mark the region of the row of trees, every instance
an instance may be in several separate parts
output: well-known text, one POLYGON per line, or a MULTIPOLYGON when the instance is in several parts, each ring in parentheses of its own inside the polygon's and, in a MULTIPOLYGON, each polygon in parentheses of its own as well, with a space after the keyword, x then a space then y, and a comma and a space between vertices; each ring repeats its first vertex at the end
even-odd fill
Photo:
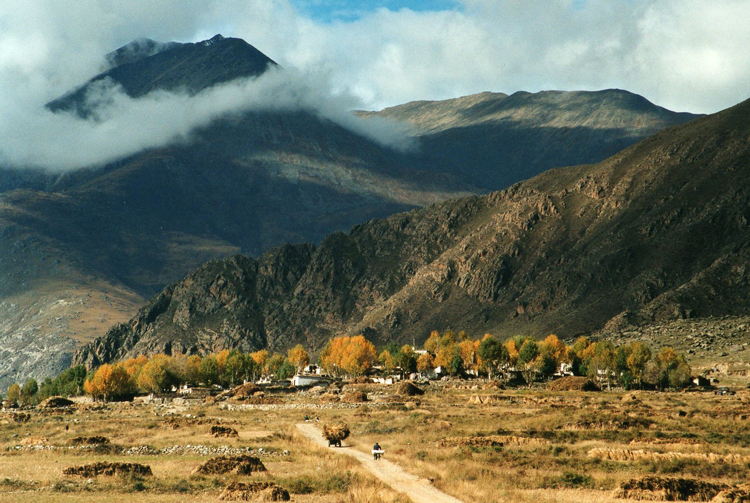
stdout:
POLYGON ((270 354, 266 349, 247 354, 237 350, 226 350, 202 357, 198 355, 189 356, 181 354, 170 356, 161 354, 150 357, 141 356, 116 364, 106 364, 101 366, 83 383, 85 392, 97 398, 109 399, 115 396, 131 394, 139 392, 160 392, 182 384, 196 385, 200 384, 211 385, 233 386, 246 380, 256 380, 262 376, 272 375, 279 379, 289 378, 297 371, 308 365, 310 360, 307 352, 301 345, 297 345, 284 355, 278 353, 270 354))
MULTIPOLYGON (((443 334, 433 330, 418 355, 412 346, 389 343, 378 352, 373 344, 362 335, 332 338, 319 355, 318 363, 329 375, 355 377, 365 375, 378 363, 388 375, 397 372, 404 374, 442 367, 455 376, 468 371, 488 373, 490 377, 513 370, 521 371, 527 382, 548 378, 566 364, 575 375, 587 375, 601 383, 609 385, 616 383, 628 388, 639 387, 647 384, 659 387, 679 387, 690 383, 691 371, 683 356, 667 346, 655 354, 643 342, 633 342, 618 347, 606 340, 592 341, 582 336, 569 346, 552 334, 540 342, 531 337, 516 336, 502 342, 488 333, 480 341, 469 338, 465 332, 448 331, 443 334)), ((142 356, 114 364, 106 364, 87 374, 83 366, 72 367, 53 379, 47 379, 40 385, 32 378, 22 386, 14 384, 8 388, 6 402, 32 404, 54 395, 78 395, 84 392, 96 397, 105 399, 142 392, 159 392, 181 384, 232 385, 270 375, 278 379, 289 378, 309 364, 310 356, 302 345, 296 345, 284 355, 263 350, 250 353, 226 350, 206 356, 168 355, 142 356)))
POLYGON ((74 366, 64 371, 54 379, 50 378, 46 378, 41 385, 33 378, 27 380, 22 386, 16 383, 11 384, 7 390, 5 402, 10 405, 33 405, 51 396, 73 396, 83 394, 83 387, 87 374, 85 367, 81 366, 74 366))
POLYGON ((553 334, 539 342, 530 337, 513 337, 502 343, 490 335, 486 335, 479 344, 478 355, 489 373, 512 369, 523 371, 527 383, 539 378, 547 378, 560 369, 562 364, 567 364, 574 375, 586 375, 599 382, 609 386, 616 383, 629 389, 647 384, 658 387, 681 387, 689 384, 693 373, 683 356, 670 347, 662 347, 656 355, 645 343, 638 341, 618 346, 607 340, 591 341, 585 337, 578 338, 571 346, 567 346, 553 334))

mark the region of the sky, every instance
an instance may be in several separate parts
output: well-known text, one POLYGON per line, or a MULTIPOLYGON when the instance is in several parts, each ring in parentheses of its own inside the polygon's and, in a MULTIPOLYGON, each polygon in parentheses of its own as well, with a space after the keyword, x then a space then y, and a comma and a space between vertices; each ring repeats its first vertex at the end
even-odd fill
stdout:
POLYGON ((258 106, 269 89, 276 94, 286 78, 274 76, 257 87, 247 83, 223 93, 219 104, 215 95, 194 106, 182 97, 153 96, 142 101, 117 99, 109 121, 85 124, 45 112, 42 105, 89 79, 102 69, 104 54, 140 37, 163 41, 196 42, 220 34, 244 39, 283 66, 292 76, 294 92, 286 92, 288 106, 303 104, 321 113, 343 118, 345 109, 379 109, 415 100, 440 100, 486 91, 512 93, 516 91, 627 89, 671 110, 710 114, 750 98, 750 0, 385 0, 147 0, 24 0, 0 0, 0 162, 12 165, 36 165, 50 169, 69 169, 116 158, 137 149, 189 136, 189 130, 232 107, 231 99, 238 98, 245 108, 258 106), (124 140, 112 139, 115 129, 124 140), (145 123, 136 111, 149 117, 145 123))

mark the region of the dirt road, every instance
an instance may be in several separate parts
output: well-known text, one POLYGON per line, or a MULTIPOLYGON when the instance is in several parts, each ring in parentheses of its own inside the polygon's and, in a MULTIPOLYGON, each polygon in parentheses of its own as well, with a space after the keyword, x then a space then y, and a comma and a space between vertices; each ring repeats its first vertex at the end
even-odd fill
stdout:
POLYGON ((346 446, 339 448, 328 448, 328 443, 322 436, 322 432, 311 423, 301 423, 296 425, 300 432, 316 444, 336 453, 352 456, 361 462, 363 466, 380 480, 397 491, 406 494, 415 503, 462 503, 461 501, 437 489, 427 480, 405 472, 400 466, 385 459, 374 461, 371 455, 346 446))

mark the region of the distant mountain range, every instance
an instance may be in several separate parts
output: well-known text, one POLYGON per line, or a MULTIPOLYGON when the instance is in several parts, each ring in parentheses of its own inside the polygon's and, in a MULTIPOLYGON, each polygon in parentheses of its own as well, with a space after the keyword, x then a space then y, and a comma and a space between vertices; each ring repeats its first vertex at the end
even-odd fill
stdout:
POLYGON ((91 365, 144 353, 180 351, 197 352, 223 347, 283 349, 298 341, 315 350, 335 335, 363 333, 377 342, 424 340, 430 330, 452 328, 478 336, 488 331, 498 336, 556 334, 562 337, 679 319, 748 314, 750 302, 750 100, 728 110, 661 132, 597 164, 550 170, 530 180, 488 195, 460 198, 356 226, 349 234, 333 233, 319 245, 286 245, 270 251, 256 260, 240 256, 207 263, 148 302, 129 323, 121 324, 77 353, 74 361, 91 365))
MULTIPOLYGON (((412 124, 419 152, 396 152, 310 111, 252 112, 220 118, 193 134, 193 141, 145 151, 110 164, 59 174, 4 168, 0 174, 0 385, 31 376, 39 378, 58 372, 69 364, 75 348, 106 332, 115 323, 127 321, 148 298, 208 260, 242 253, 257 256, 284 243, 319 243, 331 232, 347 230, 359 223, 446 200, 501 188, 551 167, 601 160, 607 154, 669 125, 689 120, 693 116, 668 112, 628 92, 612 90, 595 93, 551 93, 504 95, 485 94, 441 102, 409 104, 374 114, 412 124)), ((142 39, 107 55, 108 70, 46 106, 51 110, 87 118, 95 111, 85 97, 92 88, 108 78, 135 99, 156 90, 182 90, 192 95, 237 78, 254 78, 276 63, 243 41, 219 36, 196 44, 160 43, 142 39)))

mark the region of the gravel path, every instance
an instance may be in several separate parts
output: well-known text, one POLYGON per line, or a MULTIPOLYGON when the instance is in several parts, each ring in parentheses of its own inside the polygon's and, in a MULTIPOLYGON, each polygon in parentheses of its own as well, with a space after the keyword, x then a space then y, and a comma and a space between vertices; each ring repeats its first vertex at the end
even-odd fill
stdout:
MULTIPOLYGON (((405 472, 400 466, 385 459, 375 461, 370 454, 361 452, 349 446, 329 448, 332 452, 352 456, 361 462, 363 466, 380 480, 397 491, 406 494, 415 503, 463 503, 459 500, 437 489, 427 480, 405 472)), ((317 445, 328 449, 328 443, 322 436, 322 432, 311 423, 301 423, 296 425, 300 432, 317 445)))

